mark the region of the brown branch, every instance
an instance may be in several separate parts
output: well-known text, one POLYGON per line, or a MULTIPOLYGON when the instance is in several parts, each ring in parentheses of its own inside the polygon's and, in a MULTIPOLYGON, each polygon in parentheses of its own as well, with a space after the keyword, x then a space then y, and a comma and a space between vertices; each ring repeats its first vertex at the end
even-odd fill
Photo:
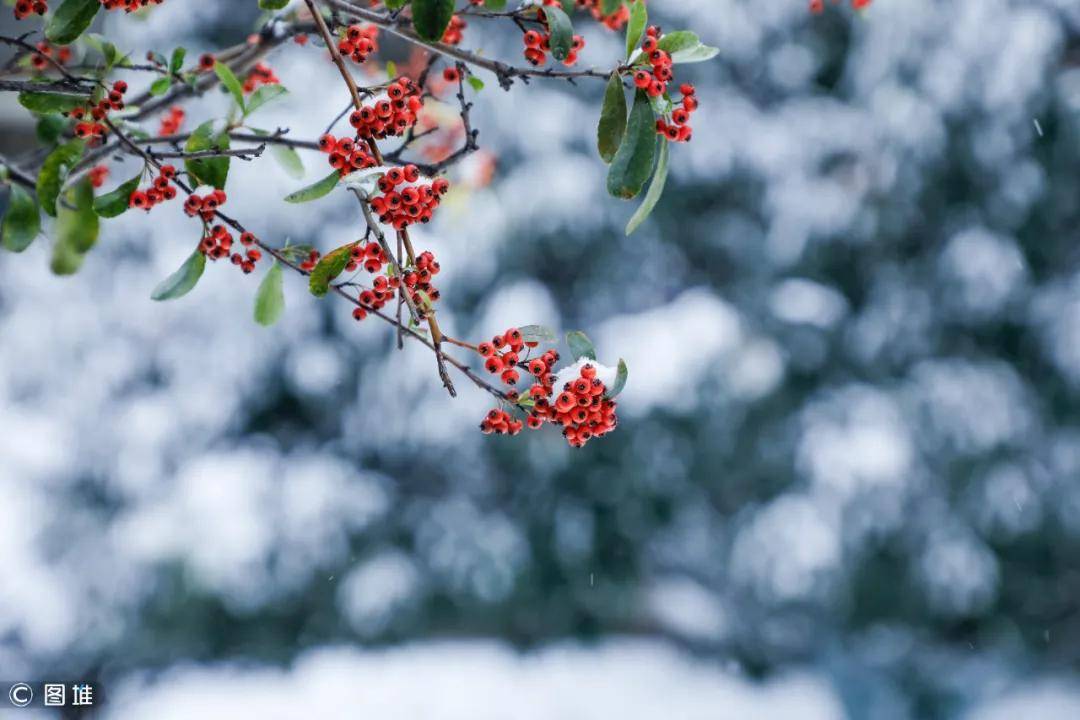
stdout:
POLYGON ((517 67, 481 56, 473 52, 439 42, 432 42, 421 39, 412 29, 404 25, 400 16, 391 17, 360 6, 348 0, 324 0, 332 7, 354 18, 374 24, 407 41, 454 60, 487 70, 495 74, 501 87, 508 90, 512 85, 515 78, 526 80, 531 77, 542 77, 563 79, 571 82, 579 78, 593 78, 606 80, 610 77, 611 71, 599 71, 592 69, 577 71, 561 71, 552 69, 540 70, 517 67))
MULTIPOLYGON (((329 28, 318 11, 313 0, 305 0, 333 60, 350 91, 354 106, 358 110, 363 106, 358 88, 343 60, 329 28)), ((441 349, 442 333, 436 318, 434 309, 424 315, 428 324, 436 354, 438 372, 445 388, 452 397, 456 397, 456 390, 447 370, 441 349)), ((415 254, 407 230, 402 229, 397 233, 406 250, 410 264, 415 264, 415 254)), ((374 138, 368 137, 367 144, 377 164, 383 165, 382 155, 374 138)))
MULTIPOLYGON (((365 306, 356 298, 350 295, 345 288, 333 284, 330 290, 352 304, 363 309, 370 314, 397 328, 399 332, 422 344, 434 353, 440 366, 444 368, 448 364, 460 372, 478 387, 502 401, 506 400, 505 393, 485 380, 460 361, 444 352, 441 348, 414 329, 377 310, 365 306)), ((160 164, 151 156, 140 148, 107 118, 104 121, 116 135, 123 145, 143 157, 145 161, 160 170, 160 164)), ((256 235, 256 244, 282 264, 304 277, 310 274, 294 263, 279 250, 267 244, 256 235)), ((240 233, 247 232, 246 228, 233 218, 223 213, 219 210, 215 210, 215 216, 227 225, 240 233)), ((194 190, 178 177, 173 180, 189 197, 194 190)))

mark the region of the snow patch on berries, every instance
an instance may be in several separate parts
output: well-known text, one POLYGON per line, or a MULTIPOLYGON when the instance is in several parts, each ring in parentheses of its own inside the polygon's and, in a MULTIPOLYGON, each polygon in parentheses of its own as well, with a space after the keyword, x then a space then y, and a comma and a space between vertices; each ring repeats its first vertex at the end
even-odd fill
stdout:
POLYGON ((557 372, 554 386, 557 390, 563 388, 565 384, 577 379, 581 374, 581 369, 586 365, 592 365, 596 370, 596 376, 606 387, 611 388, 614 384, 617 372, 616 368, 603 365, 595 361, 584 357, 557 372))

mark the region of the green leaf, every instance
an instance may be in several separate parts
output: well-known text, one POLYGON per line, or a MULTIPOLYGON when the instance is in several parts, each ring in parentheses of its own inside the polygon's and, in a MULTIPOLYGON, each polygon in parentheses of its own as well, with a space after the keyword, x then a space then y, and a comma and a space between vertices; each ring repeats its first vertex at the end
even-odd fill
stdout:
POLYGON ((38 176, 36 186, 37 196, 43 210, 52 217, 56 217, 56 201, 68 169, 81 157, 84 147, 83 140, 74 140, 59 146, 46 157, 38 176))
POLYGON ((663 35, 658 42, 658 48, 669 53, 673 53, 700 45, 701 41, 696 33, 689 31, 674 31, 663 35))
POLYGON ((473 75, 469 75, 467 78, 467 81, 473 89, 474 91, 479 92, 484 89, 485 85, 483 81, 473 75))
POLYGON ((388 10, 396 10, 401 8, 405 6, 411 0, 384 0, 384 4, 388 10))
POLYGON ((638 228, 651 213, 662 195, 668 174, 669 144, 665 138, 657 136, 660 147, 655 172, 649 189, 641 204, 630 220, 625 231, 627 236, 635 232, 638 228))
POLYGON ((590 339, 582 331, 571 331, 566 334, 566 340, 572 355, 576 361, 583 357, 596 361, 596 356, 595 349, 590 339))
POLYGON ((309 288, 311 293, 317 297, 324 297, 329 290, 329 283, 343 272, 351 257, 351 251, 356 243, 351 243, 340 247, 323 256, 312 271, 309 280, 309 288))
POLYGON ((279 319, 285 308, 285 301, 283 290, 282 268, 280 263, 275 261, 260 284, 256 295, 254 311, 254 320, 264 326, 271 326, 279 319))
POLYGON ((707 46, 699 43, 698 45, 672 53, 671 57, 673 64, 685 64, 701 62, 710 60, 717 56, 719 52, 718 48, 707 46))
POLYGON ((171 76, 167 76, 156 79, 151 85, 149 89, 150 94, 156 96, 160 96, 165 94, 171 88, 173 80, 171 76))
POLYGON ((259 9, 274 11, 284 9, 288 4, 289 0, 259 0, 259 9))
POLYGON ((184 296, 193 289, 199 280, 205 268, 206 257, 196 249, 188 258, 179 269, 157 285, 152 292, 151 298, 156 301, 162 301, 175 299, 184 296))
POLYGON ((267 103, 288 93, 287 89, 278 83, 273 85, 264 85, 254 92, 248 102, 244 114, 246 118, 267 103))
POLYGON ((623 4, 623 0, 601 0, 601 13, 604 15, 609 15, 615 13, 623 4))
POLYGON ((67 45, 72 43, 87 29, 102 6, 99 0, 63 0, 46 25, 45 33, 48 40, 56 45, 67 45))
POLYGON ((22 252, 31 244, 40 231, 41 223, 39 209, 36 201, 24 188, 12 184, 7 210, 0 228, 0 241, 7 250, 14 252, 22 252))
POLYGON ((599 154, 606 163, 611 163, 621 143, 626 128, 627 118, 627 106, 624 89, 620 75, 616 72, 612 74, 605 92, 598 129, 598 146, 599 154))
POLYGON ((174 49, 170 60, 169 67, 170 73, 179 73, 183 66, 186 55, 186 48, 181 46, 174 49))
POLYGON ((617 374, 612 386, 606 394, 607 398, 612 399, 616 397, 624 388, 628 378, 628 369, 624 360, 620 358, 617 368, 617 374))
POLYGON ((113 218, 122 214, 129 208, 131 194, 137 190, 142 177, 142 171, 113 190, 95 199, 93 208, 99 217, 108 218, 113 218))
POLYGON ((54 245, 53 250, 53 254, 50 263, 50 268, 53 273, 57 275, 71 275, 76 273, 81 267, 85 258, 85 254, 77 252, 68 244, 57 241, 54 245))
POLYGON ((627 25, 626 44, 626 56, 628 59, 639 46, 648 21, 648 15, 645 3, 641 0, 636 0, 630 6, 630 19, 627 25))
POLYGON ((305 176, 305 168, 301 157, 297 151, 291 147, 284 145, 272 145, 271 152, 273 156, 282 168, 292 177, 299 180, 305 176))
POLYGON ((485 5, 486 9, 494 11, 500 11, 504 10, 507 4, 507 0, 485 0, 485 5))
POLYGON ((68 123, 67 119, 59 115, 44 115, 40 116, 35 129, 37 139, 44 144, 49 145, 55 145, 59 140, 63 132, 67 127, 68 123))
POLYGON ((333 190, 339 182, 340 178, 339 172, 335 170, 327 176, 315 183, 288 195, 284 198, 286 202, 295 203, 303 203, 323 197, 333 190))
POLYGON ((85 176, 65 191, 63 200, 57 204, 57 221, 55 227, 57 243, 66 245, 76 253, 85 254, 96 244, 99 232, 99 219, 94 210, 93 188, 89 178, 85 176))
POLYGON ((558 6, 544 6, 544 11, 550 33, 550 44, 552 56, 557 60, 564 60, 572 50, 573 27, 569 16, 558 6))
POLYGON ((388 78, 392 80, 396 78, 398 74, 398 69, 396 64, 393 60, 388 60, 385 65, 385 71, 388 78))
POLYGON ((528 325, 518 328, 524 342, 556 342, 558 337, 553 330, 545 326, 535 325, 528 325))
POLYGON ((610 167, 607 182, 608 192, 615 197, 629 199, 637 196, 652 173, 656 149, 656 128, 653 110, 645 93, 638 91, 630 115, 628 124, 622 141, 610 167))
MULTIPOLYGON (((224 189, 228 175, 230 158, 225 157, 185 160, 185 169, 195 180, 198 185, 211 185, 219 189, 224 189)), ((213 120, 205 122, 196 129, 189 138, 185 146, 186 152, 195 152, 216 149, 229 149, 229 135, 223 131, 215 135, 213 129, 213 120)))
POLYGON ((232 95, 238 106, 243 111, 245 107, 242 85, 233 72, 225 62, 218 62, 214 64, 214 71, 222 83, 232 95))
POLYGON ((454 11, 454 0, 412 0, 413 27, 421 39, 431 42, 436 42, 440 41, 452 18, 454 11))
POLYGON ((75 95, 58 93, 25 91, 18 94, 18 102, 30 111, 40 114, 45 114, 57 112, 68 112, 77 107, 85 105, 90 101, 89 95, 75 95))

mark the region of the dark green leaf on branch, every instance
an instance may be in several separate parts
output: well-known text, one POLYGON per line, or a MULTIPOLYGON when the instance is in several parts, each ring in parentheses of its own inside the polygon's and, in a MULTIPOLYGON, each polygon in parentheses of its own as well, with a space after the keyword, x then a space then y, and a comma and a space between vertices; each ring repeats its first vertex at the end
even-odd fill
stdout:
POLYGON ((22 252, 31 244, 39 233, 41 225, 39 209, 37 203, 30 193, 20 186, 12 184, 7 209, 0 227, 0 239, 4 248, 13 252, 22 252))
POLYGON ((151 298, 156 301, 163 301, 175 299, 184 296, 193 289, 201 277, 205 268, 206 257, 196 249, 188 258, 178 270, 173 273, 154 288, 151 298))
POLYGON ((619 148, 612 161, 607 180, 607 186, 610 194, 616 197, 627 199, 635 197, 639 194, 652 173, 656 150, 656 132, 655 117, 648 98, 643 92, 638 91, 630 115, 626 130, 619 148))
POLYGON ((615 156, 624 135, 627 121, 627 106, 625 94, 621 78, 618 73, 613 73, 609 81, 605 92, 598 129, 598 148, 600 156, 605 162, 610 164, 615 156))

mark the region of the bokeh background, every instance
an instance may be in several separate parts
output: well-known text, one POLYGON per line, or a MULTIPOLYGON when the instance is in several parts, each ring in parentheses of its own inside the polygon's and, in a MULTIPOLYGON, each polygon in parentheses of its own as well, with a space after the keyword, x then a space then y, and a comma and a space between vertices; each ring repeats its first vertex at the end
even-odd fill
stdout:
MULTIPOLYGON (((861 15, 843 4, 814 17, 803 0, 650 0, 651 17, 668 29, 692 28, 722 52, 714 62, 678 68, 701 96, 693 143, 674 148, 671 183, 653 218, 631 239, 621 233, 632 208, 607 197, 593 139, 603 83, 533 83, 504 94, 489 77, 474 114, 484 152, 453 172, 456 194, 416 240, 442 262, 440 320, 452 335, 480 339, 519 323, 589 331, 606 363, 625 358, 631 370, 616 434, 572 452, 551 429, 506 440, 475 431, 488 399, 462 381, 457 401, 442 392, 430 354, 418 345, 398 352, 385 325, 353 322, 345 304, 308 297, 301 279, 286 277, 287 315, 269 330, 250 319, 257 278, 212 265, 195 291, 176 303, 151 303, 149 291, 190 253, 198 230, 174 205, 112 221, 77 277, 51 277, 46 239, 21 256, 0 256, 0 677, 99 681, 110 695, 104 718, 539 718, 1060 719, 1080 717, 1080 231, 1080 4, 1073 0, 877 0, 861 15)), ((358 210, 346 192, 297 208, 280 200, 299 185, 268 157, 234 165, 228 209, 263 236, 331 249, 357 236, 358 210)), ((193 53, 242 40, 256 23, 256 3, 171 1, 139 20, 112 13, 101 29, 136 54, 183 44, 193 53)), ((287 45, 269 59, 292 95, 261 112, 255 124, 315 138, 347 100, 334 69, 317 49, 287 45)), ((0 98, 1 145, 10 157, 30 148, 34 129, 10 96, 0 98)), ((474 19, 464 45, 516 59, 520 41, 474 19)), ((585 20, 585 65, 610 66, 623 40, 585 20)), ((225 110, 226 98, 214 92, 189 107, 188 128, 225 110)), ((321 157, 305 156, 310 180, 325 174, 321 157)))

